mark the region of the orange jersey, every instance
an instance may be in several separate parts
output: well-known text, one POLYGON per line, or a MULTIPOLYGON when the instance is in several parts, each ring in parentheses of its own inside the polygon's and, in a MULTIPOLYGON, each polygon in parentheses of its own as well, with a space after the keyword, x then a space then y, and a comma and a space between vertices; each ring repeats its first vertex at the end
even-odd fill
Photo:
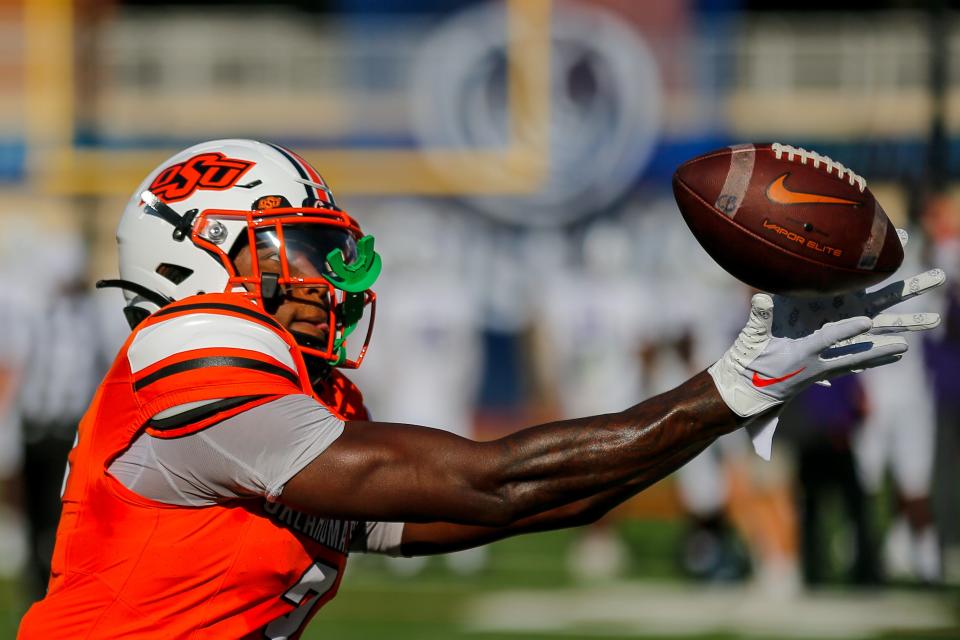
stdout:
POLYGON ((312 615, 336 593, 357 522, 322 519, 261 499, 239 499, 208 507, 180 507, 153 501, 132 493, 108 473, 109 464, 145 430, 157 437, 177 437, 202 429, 250 407, 290 394, 312 394, 341 419, 366 418, 358 391, 337 372, 329 383, 331 397, 325 400, 312 393, 305 365, 290 333, 242 296, 218 294, 193 297, 164 308, 138 326, 124 345, 80 424, 77 443, 71 453, 47 596, 28 610, 19 630, 19 638, 161 638, 168 640, 195 638, 297 638, 312 615), (150 419, 166 409, 213 398, 222 409, 174 429, 160 428, 150 419), (180 331, 181 348, 170 339, 169 323, 176 318, 179 325, 202 327, 196 332, 180 331), (221 331, 206 331, 209 326, 221 326, 221 331))

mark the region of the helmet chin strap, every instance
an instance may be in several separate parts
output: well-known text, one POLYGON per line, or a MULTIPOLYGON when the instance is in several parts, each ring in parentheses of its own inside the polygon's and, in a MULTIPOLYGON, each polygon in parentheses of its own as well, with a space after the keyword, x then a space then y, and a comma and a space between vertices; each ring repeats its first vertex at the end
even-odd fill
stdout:
MULTIPOLYGON (((329 377, 335 364, 321 357, 307 353, 302 353, 310 382, 315 391, 320 392, 322 385, 324 385, 329 377)), ((322 349, 315 337, 296 331, 290 331, 298 345, 307 346, 322 349)))
POLYGON ((264 306, 264 310, 271 315, 275 314, 286 296, 286 293, 279 283, 280 274, 269 272, 261 273, 260 291, 264 306))

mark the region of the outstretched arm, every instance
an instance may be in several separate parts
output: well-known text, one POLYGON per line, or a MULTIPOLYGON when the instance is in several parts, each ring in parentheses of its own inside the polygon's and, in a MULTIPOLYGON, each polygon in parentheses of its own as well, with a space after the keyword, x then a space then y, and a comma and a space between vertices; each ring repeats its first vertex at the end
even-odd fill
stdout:
MULTIPOLYGON (((678 468, 720 435, 735 430, 741 421, 728 409, 707 373, 701 373, 673 390, 618 413, 539 425, 491 442, 473 442, 439 430, 378 423, 349 423, 343 435, 286 485, 280 500, 292 507, 327 516, 414 523, 439 521, 499 528, 495 531, 472 531, 470 536, 484 536, 483 541, 443 543, 459 549, 521 532, 569 526, 586 517, 603 512, 678 468)), ((415 525, 408 525, 409 532, 424 531, 415 525)))
MULTIPOLYGON (((835 305, 826 325, 788 316, 789 335, 777 324, 773 300, 765 294, 754 295, 749 320, 732 347, 712 367, 673 390, 618 413, 539 425, 491 442, 479 443, 429 428, 353 421, 333 444, 285 484, 280 500, 289 506, 326 517, 413 523, 443 522, 508 529, 503 535, 559 526, 578 513, 591 513, 620 502, 676 469, 717 438, 753 418, 762 418, 804 387, 855 370, 896 362, 907 349, 907 342, 895 332, 930 329, 940 323, 936 314, 895 314, 879 313, 893 304, 943 283, 943 272, 938 270, 856 297, 863 315, 851 316, 835 305), (562 511, 550 511, 580 501, 585 501, 562 511)), ((778 298, 777 311, 796 301, 778 298)))
POLYGON ((403 556, 418 556, 448 553, 485 545, 511 536, 586 525, 594 522, 618 505, 635 494, 639 490, 629 487, 617 487, 586 498, 539 513, 506 526, 497 527, 457 524, 445 522, 419 523, 405 523, 402 533, 400 551, 403 556))
MULTIPOLYGON (((628 481, 590 496, 521 519, 505 526, 496 527, 455 524, 447 522, 407 523, 403 529, 401 551, 403 555, 412 556, 446 553, 479 546, 516 535, 585 525, 594 522, 612 509, 681 466, 694 457, 713 441, 714 437, 698 438, 689 432, 693 424, 673 423, 668 419, 660 421, 647 430, 646 435, 649 439, 649 463, 628 481)), ((711 392, 716 394, 712 381, 705 373, 701 373, 682 386, 653 398, 628 410, 638 416, 645 413, 651 416, 665 406, 689 405, 683 412, 691 411, 706 418, 710 412, 716 412, 717 426, 729 420, 726 407, 708 399, 711 392)), ((584 419, 591 423, 606 420, 608 415, 584 419)))

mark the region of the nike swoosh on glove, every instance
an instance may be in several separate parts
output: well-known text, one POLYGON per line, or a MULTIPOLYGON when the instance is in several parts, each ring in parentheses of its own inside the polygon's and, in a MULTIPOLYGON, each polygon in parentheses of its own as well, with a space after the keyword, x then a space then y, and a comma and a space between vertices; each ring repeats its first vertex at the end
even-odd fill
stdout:
POLYGON ((906 339, 897 335, 874 336, 867 333, 873 326, 872 320, 864 315, 829 323, 805 336, 794 338, 773 336, 774 301, 770 295, 761 293, 752 297, 750 317, 734 344, 717 363, 708 369, 726 403, 738 416, 747 417, 757 415, 779 405, 813 382, 851 371, 889 362, 907 351, 906 339))

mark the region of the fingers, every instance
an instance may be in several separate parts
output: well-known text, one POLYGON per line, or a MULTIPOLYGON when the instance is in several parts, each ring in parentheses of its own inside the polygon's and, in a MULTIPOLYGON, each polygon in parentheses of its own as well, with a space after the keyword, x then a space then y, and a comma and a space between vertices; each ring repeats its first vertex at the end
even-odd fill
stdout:
POLYGON ((816 351, 822 351, 832 346, 863 334, 872 328, 872 321, 867 316, 858 316, 825 324, 811 336, 815 341, 816 351))
MULTIPOLYGON (((849 374, 858 374, 869 368, 873 368, 897 362, 903 357, 903 353, 877 357, 859 367, 847 369, 843 368, 832 368, 826 375, 830 379, 849 374)), ((815 381, 815 384, 825 387, 832 387, 830 380, 825 378, 815 381)))
POLYGON ((892 283, 876 291, 867 293, 864 302, 871 313, 878 313, 902 301, 915 297, 941 285, 945 282, 945 272, 941 269, 933 269, 905 280, 892 283))
POLYGON ((763 293, 758 293, 753 296, 751 300, 751 311, 747 326, 748 329, 752 329, 758 333, 769 334, 771 329, 774 304, 773 300, 770 295, 763 293))
POLYGON ((919 331, 932 329, 940 325, 941 319, 939 314, 933 313, 893 314, 882 313, 873 318, 873 327, 869 333, 876 335, 906 331, 919 331))
POLYGON ((902 247, 906 247, 908 243, 909 239, 909 233, 904 229, 897 228, 896 231, 897 235, 902 247))
POLYGON ((905 338, 899 335, 860 335, 824 350, 821 356, 821 362, 826 364, 828 370, 843 370, 864 369, 888 363, 890 356, 900 356, 908 350, 908 344, 905 338))
POLYGON ((762 318, 763 312, 769 314, 772 310, 774 305, 772 297, 768 294, 764 293, 756 293, 751 299, 751 312, 760 314, 762 318))

